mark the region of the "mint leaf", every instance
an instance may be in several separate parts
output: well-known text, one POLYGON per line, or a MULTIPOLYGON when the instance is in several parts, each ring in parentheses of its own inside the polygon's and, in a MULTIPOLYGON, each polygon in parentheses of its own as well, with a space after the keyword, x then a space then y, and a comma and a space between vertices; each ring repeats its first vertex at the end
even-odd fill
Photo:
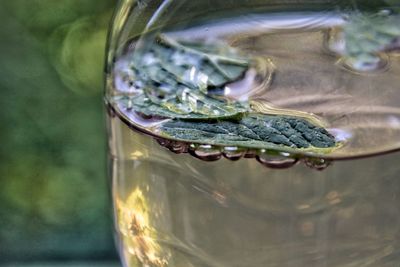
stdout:
POLYGON ((153 48, 154 53, 161 59, 162 67, 167 70, 183 83, 193 88, 202 89, 201 86, 212 87, 220 87, 227 83, 234 81, 240 78, 249 67, 250 63, 248 58, 240 57, 237 51, 231 47, 221 43, 205 44, 182 42, 177 41, 164 35, 159 35, 157 39, 157 44, 153 48))
POLYGON ((250 61, 245 58, 239 57, 237 51, 221 43, 205 45, 203 47, 197 43, 181 43, 164 35, 159 35, 155 39, 148 48, 142 48, 143 51, 135 56, 132 66, 139 73, 138 78, 145 82, 146 85, 161 86, 168 89, 171 94, 177 89, 175 88, 183 87, 200 90, 206 93, 208 88, 220 87, 228 83, 239 79, 249 67, 250 61))
POLYGON ((213 99, 207 96, 201 95, 202 99, 194 101, 193 105, 197 105, 200 107, 194 110, 187 106, 188 105, 181 102, 176 98, 172 98, 167 101, 163 101, 158 103, 150 98, 145 94, 141 94, 131 97, 127 96, 119 100, 126 107, 130 106, 134 110, 139 113, 150 116, 169 118, 190 119, 217 119, 229 118, 239 116, 248 110, 241 104, 237 102, 229 103, 222 100, 213 99))
POLYGON ((318 127, 303 119, 293 117, 264 115, 260 114, 250 114, 238 120, 232 120, 200 122, 196 122, 176 119, 163 123, 160 129, 162 135, 166 137, 186 142, 201 143, 222 146, 235 146, 249 148, 260 148, 276 150, 285 150, 296 151, 303 150, 321 152, 325 149, 329 151, 337 145, 333 136, 323 128, 318 127))
POLYGON ((239 80, 250 66, 254 59, 241 57, 237 51, 221 43, 191 43, 178 41, 163 35, 158 35, 153 42, 146 43, 146 47, 137 50, 133 58, 132 67, 135 74, 135 95, 126 95, 119 99, 123 106, 145 116, 167 118, 171 119, 164 122, 155 130, 161 137, 189 143, 193 143, 261 149, 271 149, 279 151, 296 151, 327 152, 336 146, 335 138, 324 129, 318 126, 319 121, 309 114, 302 112, 274 108, 256 101, 244 102, 230 101, 212 93, 222 89, 225 84, 239 80))
POLYGON ((400 38, 400 15, 394 14, 391 15, 382 13, 362 13, 358 14, 350 14, 349 21, 344 27, 345 47, 345 56, 349 59, 353 61, 355 66, 364 66, 376 64, 380 61, 378 53, 383 51, 392 49, 395 46, 399 46, 400 38))
POLYGON ((182 43, 163 35, 159 35, 151 42, 146 42, 147 46, 135 54, 131 65, 135 74, 137 93, 132 99, 133 109, 143 114, 173 118, 223 118, 235 116, 247 111, 247 105, 239 102, 232 102, 212 96, 208 90, 219 88, 242 77, 249 67, 250 59, 239 57, 237 51, 221 43, 208 44, 194 43, 182 43))

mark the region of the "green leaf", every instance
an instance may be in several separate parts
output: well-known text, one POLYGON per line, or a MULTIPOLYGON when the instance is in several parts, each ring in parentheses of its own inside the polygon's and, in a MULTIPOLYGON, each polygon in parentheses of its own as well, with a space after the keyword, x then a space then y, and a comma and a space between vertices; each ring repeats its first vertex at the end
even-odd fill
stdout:
POLYGON ((181 43, 164 35, 158 35, 153 42, 146 40, 144 48, 138 50, 133 57, 132 68, 134 70, 138 92, 132 99, 133 109, 143 114, 173 118, 223 118, 235 116, 248 111, 247 106, 240 103, 215 98, 209 94, 208 89, 220 87, 227 83, 232 82, 242 77, 249 66, 250 60, 239 57, 237 51, 222 43, 207 44, 197 43, 181 43))
POLYGON ((346 49, 345 53, 347 57, 351 58, 356 61, 363 62, 366 64, 373 63, 377 60, 378 53, 390 48, 400 36, 400 15, 395 14, 391 15, 380 13, 375 13, 371 14, 365 13, 359 14, 351 14, 349 22, 344 27, 345 40, 346 44, 346 49))
MULTIPOLYGON (((131 97, 126 96, 120 99, 119 102, 123 102, 123 106, 130 107, 137 112, 148 116, 152 116, 168 118, 191 119, 219 119, 235 117, 239 116, 247 111, 244 105, 237 102, 229 103, 225 101, 211 98, 204 95, 197 95, 201 99, 193 100, 193 104, 185 104, 176 97, 160 103, 145 94, 141 94, 131 97), (198 109, 192 109, 189 105, 198 105, 198 109)), ((190 98, 194 98, 197 96, 188 92, 190 98)))
POLYGON ((329 152, 338 145, 333 136, 323 128, 314 125, 306 120, 294 117, 282 116, 276 116, 256 114, 249 114, 238 120, 231 120, 207 122, 196 122, 176 119, 163 123, 160 128, 161 135, 170 138, 186 142, 216 145, 221 146, 235 146, 249 148, 260 148, 294 152, 298 151, 321 152, 329 152))
POLYGON ((232 48, 221 43, 205 45, 203 47, 197 43, 181 43, 164 35, 160 35, 155 38, 154 42, 145 41, 146 45, 151 44, 148 48, 139 49, 140 53, 135 54, 132 66, 139 74, 138 78, 145 82, 148 85, 153 85, 171 88, 171 93, 179 86, 184 86, 192 89, 196 89, 206 93, 208 88, 221 87, 227 83, 232 82, 240 78, 248 68, 250 64, 249 59, 239 57, 237 51, 232 48))
POLYGON ((211 87, 219 87, 225 84, 239 79, 249 67, 250 63, 248 58, 240 57, 237 51, 223 43, 215 43, 211 44, 203 43, 190 43, 179 42, 165 35, 158 35, 156 45, 151 48, 156 56, 157 55, 163 68, 176 77, 176 79, 192 88, 203 89, 202 86, 211 87))
POLYGON ((155 42, 144 42, 145 47, 138 47, 133 58, 132 67, 135 73, 136 94, 122 97, 119 101, 123 101, 124 106, 146 116, 167 118, 171 119, 162 123, 155 131, 163 137, 193 143, 251 148, 257 148, 274 149, 280 151, 300 151, 298 150, 325 152, 329 151, 337 145, 334 139, 319 123, 312 115, 301 112, 274 108, 254 101, 243 103, 219 98, 208 91, 212 88, 214 92, 225 84, 240 79, 250 66, 251 58, 245 59, 239 56, 238 52, 226 45, 219 43, 190 43, 180 42, 163 35, 155 37, 155 42), (265 110, 271 115, 263 114, 265 110))

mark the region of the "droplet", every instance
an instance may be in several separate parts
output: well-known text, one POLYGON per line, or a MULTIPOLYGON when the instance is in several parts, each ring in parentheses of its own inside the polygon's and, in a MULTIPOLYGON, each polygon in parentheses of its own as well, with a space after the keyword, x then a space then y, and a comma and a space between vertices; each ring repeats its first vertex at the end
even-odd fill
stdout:
POLYGON ((257 161, 264 165, 265 166, 271 168, 281 169, 288 168, 293 166, 298 162, 298 158, 296 158, 280 154, 281 155, 276 155, 268 153, 268 151, 262 150, 261 150, 259 154, 256 157, 257 161))
POLYGON ((156 138, 156 141, 162 146, 167 146, 170 142, 170 140, 162 138, 156 138))
POLYGON ((305 164, 307 166, 313 169, 321 171, 325 169, 329 166, 330 166, 332 162, 330 160, 319 158, 304 158, 303 161, 305 164))
POLYGON ((214 146, 210 145, 206 144, 208 145, 191 145, 189 148, 188 152, 193 156, 202 160, 207 161, 215 161, 220 159, 222 155, 220 149, 214 146))
POLYGON ((224 157, 230 160, 235 161, 240 159, 244 155, 244 151, 240 149, 237 147, 224 147, 222 152, 224 157))
POLYGON ((171 151, 178 154, 182 153, 186 153, 188 150, 188 144, 183 142, 175 141, 173 142, 171 142, 169 147, 170 151, 171 151))
POLYGON ((178 141, 169 140, 161 138, 157 138, 159 139, 156 139, 159 144, 167 148, 172 152, 177 153, 175 154, 187 153, 189 145, 187 143, 178 141))

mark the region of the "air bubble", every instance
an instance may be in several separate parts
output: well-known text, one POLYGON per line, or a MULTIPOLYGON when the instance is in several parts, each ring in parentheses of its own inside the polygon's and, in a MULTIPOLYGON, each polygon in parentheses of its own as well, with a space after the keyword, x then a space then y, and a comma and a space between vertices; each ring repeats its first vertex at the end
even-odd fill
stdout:
POLYGON ((242 158, 245 152, 237 147, 224 147, 222 152, 224 157, 232 161, 236 161, 242 158))
POLYGON ((166 147, 170 142, 170 140, 160 138, 156 138, 156 141, 162 146, 166 147))
POLYGON ((270 168, 281 169, 289 168, 297 164, 298 160, 297 158, 291 157, 286 155, 278 154, 280 155, 269 154, 267 151, 261 150, 259 154, 256 157, 257 161, 264 165, 265 166, 270 168))
POLYGON ((156 139, 159 144, 167 148, 172 152, 177 153, 175 154, 187 153, 188 151, 189 146, 187 143, 183 142, 170 140, 159 138, 160 139, 156 139))
POLYGON ((177 142, 172 142, 169 148, 172 152, 179 154, 182 153, 186 153, 188 150, 188 146, 187 144, 182 142, 176 141, 177 142))
POLYGON ((215 161, 220 159, 222 155, 222 154, 219 148, 211 145, 191 145, 188 151, 191 155, 202 160, 207 161, 215 161))
POLYGON ((303 161, 304 162, 306 166, 311 167, 309 168, 317 170, 321 171, 324 170, 331 165, 332 161, 326 159, 318 158, 304 158, 303 161))

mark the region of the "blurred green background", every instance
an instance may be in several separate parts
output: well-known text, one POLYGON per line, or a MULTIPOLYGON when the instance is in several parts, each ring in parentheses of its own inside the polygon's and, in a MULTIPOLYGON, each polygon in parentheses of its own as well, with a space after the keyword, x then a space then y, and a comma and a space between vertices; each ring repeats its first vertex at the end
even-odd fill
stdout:
MULTIPOLYGON (((0 33, 1 37, 0 66, 0 128, 0 266, 15 266, 13 262, 36 262, 51 261, 50 266, 56 266, 54 262, 67 260, 105 262, 117 260, 113 241, 110 203, 106 173, 106 147, 102 97, 103 83, 103 63, 107 30, 116 0, 0 0, 0 33)), ((98 263, 87 266, 103 266, 98 263)))

